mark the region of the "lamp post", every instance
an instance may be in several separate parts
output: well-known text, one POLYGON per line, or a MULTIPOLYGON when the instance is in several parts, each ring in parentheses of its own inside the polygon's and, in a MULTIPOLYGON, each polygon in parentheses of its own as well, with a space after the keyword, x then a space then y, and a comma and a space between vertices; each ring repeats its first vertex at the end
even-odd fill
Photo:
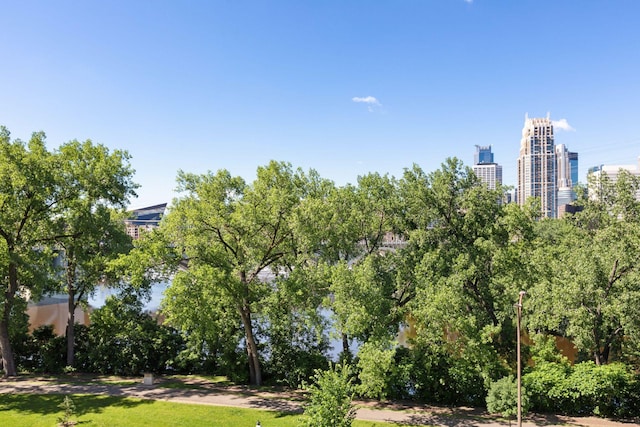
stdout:
POLYGON ((522 426, 522 407, 521 384, 521 325, 522 303, 523 298, 526 293, 525 291, 519 291, 519 298, 518 302, 515 306, 517 314, 517 426, 520 427, 522 426))

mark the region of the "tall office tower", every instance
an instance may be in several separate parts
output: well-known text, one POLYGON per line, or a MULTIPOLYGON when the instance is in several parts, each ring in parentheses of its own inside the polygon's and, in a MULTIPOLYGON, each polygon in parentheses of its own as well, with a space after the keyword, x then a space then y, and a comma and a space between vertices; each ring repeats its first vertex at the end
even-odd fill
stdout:
POLYGON ((473 171, 480 180, 485 183, 490 190, 495 190, 497 186, 502 184, 502 166, 493 162, 494 157, 491 150, 491 146, 483 147, 476 145, 475 163, 473 167, 473 171))
POLYGON ((573 191, 573 187, 577 182, 573 182, 573 176, 574 168, 572 164, 572 155, 575 155, 575 159, 577 164, 577 153, 570 153, 564 144, 558 144, 556 147, 556 165, 557 187, 557 207, 559 208, 569 204, 575 200, 575 194, 573 191))
POLYGON ((476 145, 476 152, 474 158, 474 164, 479 164, 494 163, 494 156, 491 150, 491 145, 487 146, 482 146, 476 145))
POLYGON ((578 164, 578 153, 576 152, 569 152, 568 154, 569 160, 571 180, 572 182, 572 187, 578 184, 579 183, 578 164))
POLYGON ((556 160, 553 125, 549 117, 543 118, 530 118, 526 115, 523 129, 519 157, 517 162, 518 176, 518 182, 517 201, 519 205, 524 205, 527 199, 531 197, 536 197, 540 199, 542 216, 555 218, 557 214, 557 193, 556 160))

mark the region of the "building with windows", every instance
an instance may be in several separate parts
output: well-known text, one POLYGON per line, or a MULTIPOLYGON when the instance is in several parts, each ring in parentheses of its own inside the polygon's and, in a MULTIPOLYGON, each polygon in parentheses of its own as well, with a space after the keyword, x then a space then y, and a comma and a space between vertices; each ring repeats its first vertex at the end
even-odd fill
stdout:
MULTIPOLYGON (((589 173, 590 177, 588 191, 589 197, 596 198, 600 196, 599 185, 605 176, 613 185, 618 181, 621 171, 624 171, 633 176, 640 177, 640 156, 636 165, 631 164, 625 165, 602 165, 589 168, 589 173)), ((636 200, 640 201, 640 188, 636 193, 636 200)))
POLYGON ((568 152, 569 165, 570 169, 570 174, 572 183, 572 187, 574 187, 579 183, 578 160, 578 153, 576 152, 568 152))
POLYGON ((557 176, 556 151, 553 124, 549 117, 543 118, 530 118, 526 116, 521 138, 520 153, 517 162, 518 185, 517 190, 517 201, 518 205, 524 205, 531 196, 539 198, 541 205, 541 212, 544 217, 555 218, 557 214, 557 176))
POLYGON ((166 203, 160 204, 130 211, 130 217, 125 220, 126 230, 128 235, 135 239, 139 238, 141 230, 148 231, 157 227, 165 212, 167 204, 166 203))
POLYGON ((476 145, 476 152, 474 158, 474 164, 489 164, 494 163, 494 156, 491 149, 491 145, 487 146, 482 146, 476 145))
POLYGON ((564 144, 558 144, 556 147, 556 164, 557 186, 557 206, 560 208, 565 205, 571 204, 576 198, 573 188, 577 183, 578 153, 569 152, 567 148, 564 144))
POLYGON ((500 185, 502 185, 502 166, 494 163, 494 156, 491 150, 491 146, 486 146, 484 147, 476 145, 476 151, 474 159, 473 171, 480 180, 486 184, 489 189, 494 190, 500 185))

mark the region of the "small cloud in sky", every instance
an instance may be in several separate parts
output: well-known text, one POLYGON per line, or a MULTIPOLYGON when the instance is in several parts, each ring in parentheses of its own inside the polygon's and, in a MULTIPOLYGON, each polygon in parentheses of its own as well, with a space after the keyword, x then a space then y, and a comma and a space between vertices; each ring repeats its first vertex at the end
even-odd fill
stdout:
POLYGON ((469 4, 473 3, 473 0, 464 0, 465 2, 469 4))
POLYGON ((566 119, 559 119, 561 120, 556 120, 552 121, 552 123, 555 129, 558 129, 566 131, 575 131, 575 129, 568 123, 566 119))
POLYGON ((382 107, 382 105, 375 97, 371 96, 367 96, 365 97, 354 97, 353 96, 352 101, 358 103, 363 103, 367 104, 369 112, 373 112, 375 107, 382 107))

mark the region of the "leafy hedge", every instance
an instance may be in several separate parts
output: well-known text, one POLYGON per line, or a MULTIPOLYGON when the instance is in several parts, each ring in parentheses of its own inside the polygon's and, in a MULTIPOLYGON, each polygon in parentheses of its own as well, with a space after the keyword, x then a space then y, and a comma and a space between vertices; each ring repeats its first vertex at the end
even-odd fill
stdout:
POLYGON ((523 376, 523 383, 530 395, 532 410, 542 412, 550 412, 571 415, 591 415, 615 417, 628 417, 640 415, 640 383, 638 375, 634 375, 627 366, 620 363, 615 363, 599 366, 591 361, 587 361, 570 366, 565 362, 540 362, 529 372, 523 376))

